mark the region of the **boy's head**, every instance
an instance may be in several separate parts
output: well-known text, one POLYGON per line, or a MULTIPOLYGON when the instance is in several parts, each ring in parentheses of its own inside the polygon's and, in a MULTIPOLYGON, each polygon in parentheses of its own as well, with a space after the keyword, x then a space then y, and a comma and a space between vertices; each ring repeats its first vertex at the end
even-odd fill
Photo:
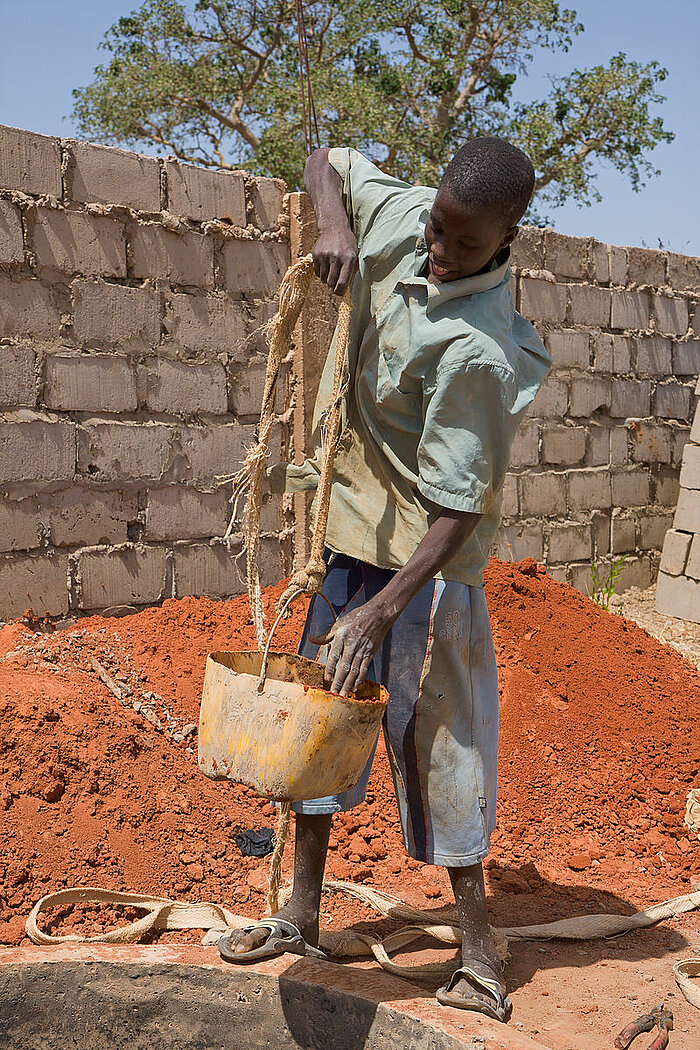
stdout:
POLYGON ((425 228, 426 243, 429 250, 430 278, 439 282, 455 280, 476 274, 488 267, 499 252, 512 242, 517 233, 518 224, 529 204, 534 188, 534 169, 527 155, 509 142, 494 136, 471 139, 458 150, 446 168, 425 228))

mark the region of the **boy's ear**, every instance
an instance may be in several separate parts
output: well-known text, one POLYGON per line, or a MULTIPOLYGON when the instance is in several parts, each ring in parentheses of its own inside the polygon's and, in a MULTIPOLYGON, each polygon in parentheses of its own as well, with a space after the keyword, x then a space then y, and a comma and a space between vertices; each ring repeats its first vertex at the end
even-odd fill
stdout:
POLYGON ((512 244, 519 232, 520 228, 519 226, 513 226, 507 230, 506 234, 505 234, 499 250, 500 250, 512 244))

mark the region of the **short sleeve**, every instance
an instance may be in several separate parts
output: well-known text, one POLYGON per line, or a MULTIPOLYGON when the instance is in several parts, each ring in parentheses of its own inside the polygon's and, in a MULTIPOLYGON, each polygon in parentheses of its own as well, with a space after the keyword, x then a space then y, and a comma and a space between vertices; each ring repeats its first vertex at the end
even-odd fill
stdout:
POLYGON ((412 188, 408 183, 388 175, 353 148, 330 148, 328 155, 329 162, 342 179, 343 185, 343 203, 356 237, 360 243, 368 232, 382 208, 399 194, 412 188))
POLYGON ((418 487, 421 493, 435 504, 454 510, 481 514, 486 512, 504 480, 510 453, 510 447, 521 416, 512 412, 516 377, 502 366, 482 362, 474 367, 463 365, 438 374, 436 386, 427 406, 422 436, 418 448, 418 487))

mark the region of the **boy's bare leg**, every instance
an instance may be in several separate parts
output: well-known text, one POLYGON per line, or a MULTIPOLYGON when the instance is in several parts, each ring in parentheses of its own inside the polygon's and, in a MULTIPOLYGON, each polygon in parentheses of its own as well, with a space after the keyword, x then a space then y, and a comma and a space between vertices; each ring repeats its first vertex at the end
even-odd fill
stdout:
MULTIPOLYGON (((319 934, 319 911, 328 842, 332 818, 331 814, 311 815, 295 814, 295 833, 294 880, 291 900, 275 916, 294 923, 308 944, 317 947, 319 934)), ((230 944, 234 953, 244 952, 259 946, 269 937, 269 930, 261 929, 249 932, 233 931, 230 936, 230 944)))
MULTIPOLYGON (((457 906, 462 934, 462 962, 480 976, 501 982, 502 964, 490 928, 486 907, 486 899, 482 865, 478 863, 464 867, 452 867, 448 869, 457 906)), ((453 994, 482 999, 486 1003, 493 1002, 486 996, 478 995, 471 984, 462 979, 454 987, 453 994)))

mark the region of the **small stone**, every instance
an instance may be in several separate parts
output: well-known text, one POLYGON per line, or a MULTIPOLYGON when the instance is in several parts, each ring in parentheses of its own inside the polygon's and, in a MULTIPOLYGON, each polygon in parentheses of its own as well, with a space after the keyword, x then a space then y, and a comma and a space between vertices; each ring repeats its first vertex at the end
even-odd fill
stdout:
POLYGON ((582 871, 591 866, 592 860, 590 853, 586 852, 581 852, 571 855, 568 859, 568 866, 575 871, 582 871))
POLYGON ((196 725, 192 723, 189 723, 182 728, 181 732, 184 739, 186 739, 193 735, 196 731, 196 725))
POLYGON ((521 876, 515 872, 507 871, 500 877, 499 885, 500 889, 507 893, 528 893, 530 888, 527 881, 521 876))
POLYGON ((142 710, 142 706, 141 702, 137 701, 133 701, 132 706, 135 712, 138 713, 142 710))

